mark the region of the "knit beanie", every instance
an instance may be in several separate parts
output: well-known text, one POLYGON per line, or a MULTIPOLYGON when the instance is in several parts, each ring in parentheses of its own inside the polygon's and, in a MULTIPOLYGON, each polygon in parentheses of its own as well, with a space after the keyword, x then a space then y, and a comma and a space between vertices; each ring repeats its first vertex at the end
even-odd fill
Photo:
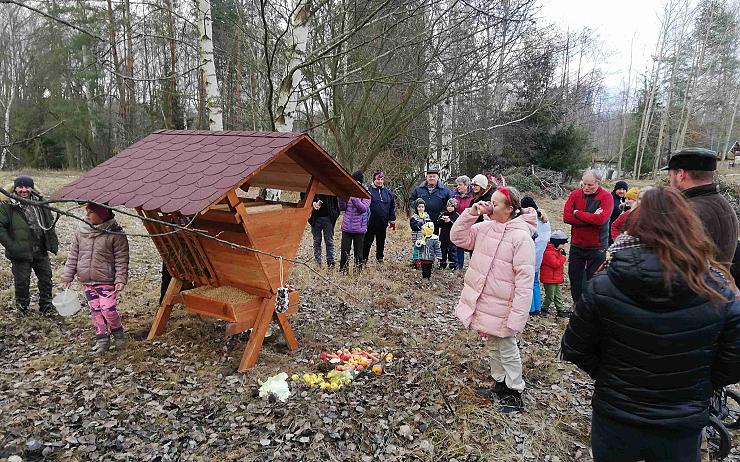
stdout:
POLYGON ((616 182, 615 186, 613 191, 620 189, 628 190, 629 188, 627 182, 621 180, 616 182))
POLYGON ((416 208, 418 209, 418 205, 420 204, 424 204, 426 206, 424 199, 420 198, 418 198, 415 203, 416 208))
POLYGON ((450 207, 456 208, 458 204, 458 201, 454 198, 450 198, 447 202, 447 206, 450 207))
POLYGON ((538 207, 536 203, 533 198, 529 196, 526 196, 522 198, 521 203, 521 207, 524 208, 533 208, 538 211, 538 207))
POLYGON ((474 176, 470 184, 474 184, 479 186, 483 189, 486 189, 488 186, 488 180, 485 175, 479 174, 474 176))
POLYGON ((114 217, 113 212, 109 209, 103 206, 91 203, 87 203, 86 208, 100 217, 101 220, 106 221, 114 217))
POLYGON ((636 187, 631 187, 633 188, 629 188, 625 195, 625 198, 631 200, 636 201, 639 197, 640 189, 636 187))
POLYGON ((435 228, 434 223, 430 222, 428 222, 423 225, 421 230, 424 237, 428 237, 432 235, 433 235, 435 228))
POLYGON ((356 172, 352 173, 352 178, 356 180, 359 183, 363 183, 364 179, 364 175, 363 175, 362 171, 354 171, 356 172))
POLYGON ((33 189, 34 187, 34 180, 29 176, 19 176, 15 178, 14 183, 14 188, 21 187, 28 187, 33 189))
POLYGON ((556 246, 567 243, 569 239, 568 240, 568 236, 561 230, 557 230, 551 233, 550 242, 555 246, 556 246))

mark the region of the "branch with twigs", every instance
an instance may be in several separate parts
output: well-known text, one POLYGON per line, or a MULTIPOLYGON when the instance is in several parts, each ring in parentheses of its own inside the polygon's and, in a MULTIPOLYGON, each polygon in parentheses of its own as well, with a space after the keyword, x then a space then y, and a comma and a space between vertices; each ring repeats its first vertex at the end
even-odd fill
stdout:
POLYGON ((22 144, 32 141, 41 137, 63 124, 66 120, 62 120, 54 125, 31 137, 26 138, 8 143, 0 144, 0 148, 8 148, 15 145, 22 144))

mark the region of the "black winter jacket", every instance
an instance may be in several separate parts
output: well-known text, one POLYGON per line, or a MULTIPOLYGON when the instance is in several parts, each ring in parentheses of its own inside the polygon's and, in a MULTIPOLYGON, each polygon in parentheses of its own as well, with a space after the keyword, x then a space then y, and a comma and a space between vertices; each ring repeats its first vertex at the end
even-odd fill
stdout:
POLYGON ((394 222, 396 219, 396 210, 395 197, 392 191, 385 187, 377 188, 373 185, 366 187, 371 196, 370 213, 369 224, 374 227, 387 227, 389 222, 394 222))
POLYGON ((717 248, 716 260, 730 267, 738 239, 738 219, 731 205, 719 192, 716 184, 708 184, 687 189, 682 192, 704 225, 707 235, 717 248))
MULTIPOLYGON (((327 207, 327 214, 332 223, 335 225, 340 213, 337 197, 323 194, 315 194, 313 201, 322 200, 322 207, 327 207)), ((313 226, 318 218, 319 214, 318 210, 312 209, 311 215, 308 221, 309 225, 313 226)), ((305 198, 305 193, 301 193, 301 199, 305 198)))
POLYGON ((595 389, 592 399, 593 412, 629 425, 676 430, 695 430, 703 427, 708 423, 710 398, 714 389, 738 382, 740 378, 740 305, 725 282, 709 281, 732 301, 713 303, 691 291, 679 276, 674 277, 670 293, 665 289, 661 266, 654 252, 643 247, 616 251, 607 270, 596 275, 587 285, 562 339, 562 357, 578 366, 595 379, 595 389))

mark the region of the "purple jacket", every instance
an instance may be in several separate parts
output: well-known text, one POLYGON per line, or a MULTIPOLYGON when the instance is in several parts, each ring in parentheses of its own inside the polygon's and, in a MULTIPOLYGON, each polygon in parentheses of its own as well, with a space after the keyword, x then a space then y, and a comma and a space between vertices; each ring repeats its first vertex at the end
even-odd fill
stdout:
POLYGON ((351 197, 349 202, 345 202, 339 198, 339 209, 345 212, 344 215, 341 229, 344 232, 359 234, 365 234, 367 231, 369 216, 369 208, 371 201, 370 199, 363 199, 355 197, 351 197))

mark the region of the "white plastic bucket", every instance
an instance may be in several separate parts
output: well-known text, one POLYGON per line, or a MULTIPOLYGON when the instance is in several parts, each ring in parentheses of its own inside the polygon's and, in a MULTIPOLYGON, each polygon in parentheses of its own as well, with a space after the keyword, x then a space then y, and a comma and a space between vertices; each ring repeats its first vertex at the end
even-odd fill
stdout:
POLYGON ((52 303, 60 315, 65 317, 72 316, 80 310, 81 306, 76 293, 65 289, 64 292, 60 292, 53 298, 52 303))

